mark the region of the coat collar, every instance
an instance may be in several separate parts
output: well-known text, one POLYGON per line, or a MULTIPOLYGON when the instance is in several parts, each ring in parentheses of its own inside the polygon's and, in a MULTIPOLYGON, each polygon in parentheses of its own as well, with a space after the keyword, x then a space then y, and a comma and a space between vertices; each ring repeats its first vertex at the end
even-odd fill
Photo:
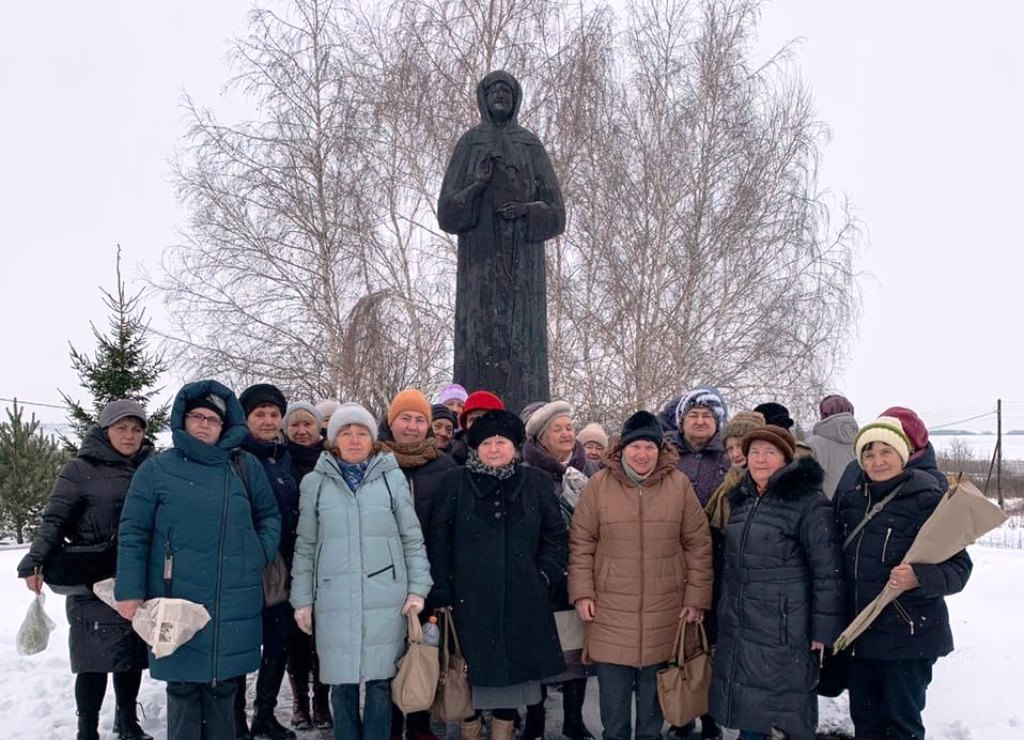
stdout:
MULTIPOLYGON (((671 444, 665 440, 660 447, 658 459, 652 472, 643 482, 643 487, 653 486, 675 470, 679 455, 671 444)), ((635 485, 622 468, 622 444, 617 444, 605 454, 602 462, 609 473, 622 483, 629 486, 635 485)))
MULTIPOLYGON (((824 478, 824 471, 813 457, 801 457, 788 464, 776 472, 769 481, 763 496, 787 500, 791 500, 811 489, 820 491, 824 478)), ((728 494, 731 505, 736 506, 746 498, 758 496, 756 486, 748 471, 740 482, 728 494)))

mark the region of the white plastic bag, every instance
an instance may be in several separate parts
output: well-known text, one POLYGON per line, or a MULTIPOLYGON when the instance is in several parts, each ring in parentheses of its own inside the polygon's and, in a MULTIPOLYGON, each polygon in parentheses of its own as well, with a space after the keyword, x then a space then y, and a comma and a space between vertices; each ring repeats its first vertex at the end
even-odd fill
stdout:
POLYGON ((17 653, 22 656, 29 656, 44 651, 47 647, 50 634, 55 628, 55 624, 44 611, 45 595, 39 592, 34 598, 28 610, 26 617, 17 633, 16 640, 17 653))

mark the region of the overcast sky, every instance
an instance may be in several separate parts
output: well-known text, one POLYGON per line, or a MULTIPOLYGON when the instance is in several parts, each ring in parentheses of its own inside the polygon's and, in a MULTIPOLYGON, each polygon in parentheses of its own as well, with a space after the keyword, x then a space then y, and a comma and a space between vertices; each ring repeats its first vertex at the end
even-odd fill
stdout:
MULTIPOLYGON (((852 199, 867 234, 861 257, 863 316, 844 371, 833 385, 851 397, 863 421, 892 404, 911 405, 934 427, 989 411, 1002 396, 1007 428, 1024 428, 1024 383, 1020 331, 1024 307, 1024 261, 1018 213, 1023 211, 1024 58, 1019 52, 1024 5, 1014 0, 973 2, 776 0, 765 5, 757 51, 763 57, 798 36, 797 63, 834 135, 822 158, 821 184, 852 199)), ((80 395, 67 353, 69 339, 78 349, 93 352, 88 321, 106 322, 98 286, 112 287, 115 244, 124 247, 128 279, 138 288, 140 270, 158 271, 161 255, 185 220, 170 185, 168 160, 184 129, 180 103, 183 91, 216 108, 229 73, 226 58, 229 39, 244 33, 249 1, 63 2, 6 2, 0 5, 0 83, 5 113, 0 119, 0 228, 3 263, 0 397, 59 403, 58 387, 80 395)), ((61 410, 35 407, 44 421, 61 421, 61 410)), ((994 430, 993 416, 959 426, 994 430)), ((159 321, 160 305, 149 307, 159 321)))

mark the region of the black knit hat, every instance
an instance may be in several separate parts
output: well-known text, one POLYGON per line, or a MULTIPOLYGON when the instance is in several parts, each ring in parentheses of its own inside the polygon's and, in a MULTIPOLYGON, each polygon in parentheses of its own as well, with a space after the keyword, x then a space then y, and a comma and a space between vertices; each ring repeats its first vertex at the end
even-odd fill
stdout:
POLYGON ((210 394, 192 399, 187 402, 184 411, 186 414, 197 408, 201 408, 209 410, 217 414, 221 421, 226 421, 227 417, 227 406, 223 398, 215 394, 211 393, 210 394))
POLYGON ((277 406, 283 418, 287 410, 287 402, 282 392, 274 385, 263 383, 249 386, 237 397, 247 418, 256 407, 263 405, 277 406))
POLYGON ((623 448, 632 442, 640 440, 647 440, 659 446, 663 443, 663 434, 661 426, 657 418, 650 412, 642 410, 635 413, 624 422, 620 437, 620 444, 623 448))
POLYGON ((776 402, 766 402, 755 407, 754 411, 763 414, 766 425, 774 425, 789 430, 796 424, 791 417, 788 408, 783 405, 776 402))
POLYGON ((502 436, 512 441, 516 448, 521 447, 525 440, 525 427, 519 416, 503 409, 488 411, 478 418, 469 429, 466 435, 469 446, 475 451, 484 440, 494 436, 502 436))
POLYGON ((458 418, 454 411, 448 407, 442 404, 435 404, 431 406, 431 421, 436 421, 440 419, 444 419, 450 421, 454 429, 458 426, 458 418))

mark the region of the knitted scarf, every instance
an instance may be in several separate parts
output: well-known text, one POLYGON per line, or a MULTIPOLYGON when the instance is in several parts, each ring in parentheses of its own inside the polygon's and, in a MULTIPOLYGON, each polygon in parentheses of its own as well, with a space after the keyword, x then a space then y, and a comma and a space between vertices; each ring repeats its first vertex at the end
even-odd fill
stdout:
POLYGON ((438 457, 440 453, 437 438, 427 438, 413 443, 400 443, 393 440, 382 440, 383 444, 393 453, 401 469, 417 468, 438 457))
POLYGON ((364 477, 369 464, 369 458, 359 463, 348 463, 339 457, 335 457, 334 461, 341 475, 351 490, 355 493, 364 477))
POLYGON ((497 468, 488 466, 480 460, 476 450, 471 449, 467 458, 466 467, 470 472, 486 475, 493 477, 500 481, 505 480, 511 477, 515 474, 516 470, 517 461, 514 459, 504 466, 497 468))

